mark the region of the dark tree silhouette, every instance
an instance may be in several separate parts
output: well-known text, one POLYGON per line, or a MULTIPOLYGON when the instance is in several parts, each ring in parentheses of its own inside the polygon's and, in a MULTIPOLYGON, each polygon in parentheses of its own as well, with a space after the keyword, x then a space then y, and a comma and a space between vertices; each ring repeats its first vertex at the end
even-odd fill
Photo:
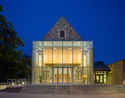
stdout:
POLYGON ((106 62, 98 61, 95 63, 93 64, 96 65, 106 65, 104 63, 106 62))
POLYGON ((18 76, 19 78, 23 78, 30 79, 31 77, 31 61, 32 59, 30 58, 32 57, 27 54, 26 54, 22 56, 21 59, 19 70, 18 76))
MULTIPOLYGON (((17 73, 24 73, 26 77, 26 74, 27 76, 29 72, 30 74, 31 68, 27 66, 31 66, 30 62, 32 61, 28 58, 28 54, 27 57, 21 55, 23 54, 22 50, 19 49, 19 47, 23 47, 24 45, 23 41, 21 39, 14 29, 14 27, 11 23, 7 21, 3 15, 0 15, 0 79, 17 78, 18 78, 17 73)), ((2 11, 2 7, 0 4, 0 11, 2 11)))

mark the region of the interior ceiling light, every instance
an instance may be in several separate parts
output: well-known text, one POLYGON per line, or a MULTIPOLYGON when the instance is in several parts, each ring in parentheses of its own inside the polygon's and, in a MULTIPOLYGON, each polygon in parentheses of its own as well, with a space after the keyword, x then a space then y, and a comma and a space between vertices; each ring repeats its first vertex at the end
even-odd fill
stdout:
POLYGON ((68 48, 71 49, 71 47, 68 48))
POLYGON ((57 49, 55 46, 54 49, 57 49))

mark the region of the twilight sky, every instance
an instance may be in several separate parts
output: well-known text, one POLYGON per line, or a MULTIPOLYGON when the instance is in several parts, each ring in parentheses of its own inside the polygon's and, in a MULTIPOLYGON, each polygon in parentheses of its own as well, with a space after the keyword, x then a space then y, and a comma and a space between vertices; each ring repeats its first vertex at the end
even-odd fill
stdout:
POLYGON ((23 41, 25 45, 22 49, 24 54, 28 54, 31 55, 32 49, 32 41, 40 41, 56 22, 59 18, 63 15, 67 20, 79 34, 85 41, 93 41, 94 45, 94 62, 99 61, 97 60, 103 61, 107 64, 109 64, 122 59, 125 59, 125 0, 0 0, 0 4, 3 6, 3 10, 0 14, 4 15, 7 20, 12 23, 17 33, 21 38, 23 41))

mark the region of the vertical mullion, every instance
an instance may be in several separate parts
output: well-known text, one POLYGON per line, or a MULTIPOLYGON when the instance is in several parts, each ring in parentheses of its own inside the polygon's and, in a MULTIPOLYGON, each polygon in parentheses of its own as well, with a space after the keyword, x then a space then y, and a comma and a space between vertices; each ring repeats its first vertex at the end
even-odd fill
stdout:
POLYGON ((46 81, 47 79, 47 66, 46 68, 46 81))
POLYGON ((68 82, 68 66, 67 68, 67 84, 68 82))
POLYGON ((53 40, 52 42, 52 83, 54 83, 54 78, 53 80, 54 74, 53 63, 53 40))
POLYGON ((63 70, 64 70, 62 66, 62 84, 63 82, 63 78, 64 80, 63 74, 63 70))
POLYGON ((84 62, 84 58, 83 45, 83 40, 82 42, 82 47, 81 45, 82 49, 82 54, 81 52, 82 56, 82 75, 83 85, 84 83, 84 65, 83 67, 84 62))
POLYGON ((64 72, 63 67, 63 40, 62 42, 62 84, 63 82, 63 78, 64 80, 63 74, 63 70, 64 72))
POLYGON ((62 68, 63 66, 63 40, 62 42, 62 68))
POLYGON ((42 42, 42 71, 41 69, 42 73, 42 79, 43 77, 42 82, 43 83, 44 76, 43 73, 43 40, 42 42))
POLYGON ((58 84, 59 72, 59 68, 57 66, 57 84, 58 84))
POLYGON ((74 68, 73 63, 73 40, 72 43, 72 85, 73 83, 73 66, 74 68))

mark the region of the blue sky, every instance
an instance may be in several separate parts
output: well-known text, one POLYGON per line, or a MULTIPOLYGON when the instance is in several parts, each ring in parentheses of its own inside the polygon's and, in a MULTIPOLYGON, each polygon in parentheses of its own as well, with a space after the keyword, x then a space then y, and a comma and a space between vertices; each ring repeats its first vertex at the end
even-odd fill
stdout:
POLYGON ((23 49, 23 53, 31 55, 32 49, 32 41, 40 41, 51 28, 59 18, 63 15, 67 20, 79 34, 85 41, 93 41, 94 45, 94 62, 99 61, 97 60, 103 61, 107 64, 123 59, 125 59, 125 0, 0 0, 0 4, 3 6, 3 10, 0 14, 4 15, 7 20, 13 24, 14 28, 23 41, 25 45, 23 49))

